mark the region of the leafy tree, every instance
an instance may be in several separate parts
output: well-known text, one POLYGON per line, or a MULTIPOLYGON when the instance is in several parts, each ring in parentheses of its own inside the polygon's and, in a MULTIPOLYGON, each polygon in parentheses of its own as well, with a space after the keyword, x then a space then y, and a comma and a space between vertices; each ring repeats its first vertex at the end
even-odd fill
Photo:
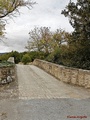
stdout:
POLYGON ((31 8, 33 4, 34 4, 36 3, 28 0, 0 0, 0 37, 5 33, 3 31, 5 27, 5 22, 4 24, 5 21, 1 19, 4 18, 7 16, 8 17, 15 16, 16 13, 19 13, 19 8, 25 6, 29 8, 31 8))
POLYGON ((75 3, 70 1, 68 5, 66 6, 66 10, 65 8, 62 12, 63 15, 64 13, 65 17, 69 17, 70 24, 71 24, 74 29, 74 31, 72 35, 73 35, 73 39, 74 41, 84 45, 87 44, 87 41, 90 45, 90 0, 77 0, 76 5, 75 3))
POLYGON ((37 27, 34 28, 34 29, 29 32, 29 39, 31 39, 27 42, 27 46, 24 48, 28 49, 29 53, 31 51, 41 51, 42 47, 40 40, 41 40, 41 36, 40 29, 37 27))
POLYGON ((38 52, 43 51, 46 53, 49 53, 51 49, 51 45, 50 47, 51 43, 51 35, 52 37, 50 29, 47 27, 39 27, 41 28, 35 27, 34 29, 29 32, 30 38, 30 39, 27 44, 28 45, 24 48, 28 49, 28 51, 40 51, 38 52))
POLYGON ((52 41, 52 46, 54 50, 61 47, 62 45, 63 44, 67 44, 70 38, 70 36, 71 34, 67 32, 66 31, 61 29, 57 29, 53 34, 52 41))
POLYGON ((71 66, 72 66, 85 69, 90 69, 90 41, 90 0, 77 0, 77 2, 75 3, 70 1, 69 4, 65 7, 67 8, 63 10, 62 13, 63 14, 67 17, 69 17, 70 24, 71 24, 74 29, 74 31, 72 33, 70 41, 69 42, 68 41, 69 45, 68 49, 65 55, 67 56, 68 65, 71 66))
POLYGON ((15 12, 19 12, 19 10, 18 9, 19 7, 26 6, 29 7, 29 8, 32 7, 32 5, 36 3, 28 0, 0 0, 0 18, 4 18, 5 16, 10 16, 10 15, 13 16, 15 14, 15 12), (14 13, 13 13, 14 12, 14 13))
POLYGON ((52 51, 52 47, 51 43, 52 41, 52 34, 50 30, 50 28, 46 27, 42 27, 40 28, 41 36, 41 41, 40 39, 42 47, 42 51, 43 51, 48 54, 49 53, 52 51))

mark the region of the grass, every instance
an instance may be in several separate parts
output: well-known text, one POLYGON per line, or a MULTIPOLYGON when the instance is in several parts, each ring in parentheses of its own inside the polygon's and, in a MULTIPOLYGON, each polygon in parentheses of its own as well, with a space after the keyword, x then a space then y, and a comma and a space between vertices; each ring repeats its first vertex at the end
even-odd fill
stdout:
POLYGON ((15 64, 7 61, 0 61, 0 67, 11 67, 15 66, 15 64))

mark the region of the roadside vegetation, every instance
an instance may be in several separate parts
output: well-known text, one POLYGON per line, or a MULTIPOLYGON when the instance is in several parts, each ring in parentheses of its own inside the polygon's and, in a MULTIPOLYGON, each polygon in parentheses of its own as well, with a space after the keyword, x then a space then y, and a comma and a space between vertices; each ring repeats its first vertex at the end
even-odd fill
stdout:
POLYGON ((70 1, 66 7, 62 12, 61 14, 65 15, 64 16, 69 18, 69 21, 74 30, 73 31, 72 33, 66 32, 67 31, 60 29, 62 28, 55 30, 57 31, 51 31, 49 27, 36 27, 29 32, 29 41, 28 41, 26 46, 24 47, 26 48, 28 52, 18 53, 20 52, 15 51, 9 52, 11 53, 4 54, 0 56, 0 60, 7 60, 10 56, 15 58, 15 63, 24 62, 22 63, 26 64, 33 61, 35 58, 46 60, 55 63, 71 67, 81 68, 84 69, 89 69, 90 71, 90 0, 77 0, 77 2, 75 3, 70 1))
POLYGON ((0 61, 0 68, 5 67, 11 67, 15 66, 15 64, 7 61, 0 61))

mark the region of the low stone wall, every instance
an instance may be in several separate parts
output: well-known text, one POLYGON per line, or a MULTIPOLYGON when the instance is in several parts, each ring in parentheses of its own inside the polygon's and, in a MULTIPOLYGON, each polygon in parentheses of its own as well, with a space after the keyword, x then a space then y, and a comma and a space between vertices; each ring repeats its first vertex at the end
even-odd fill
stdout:
POLYGON ((35 65, 41 68, 47 72, 54 76, 61 81, 71 84, 76 85, 82 86, 86 88, 90 88, 90 71, 89 70, 85 70, 73 68, 63 66, 52 63, 45 61, 37 59, 35 59, 33 63, 35 65))
POLYGON ((5 67, 0 67, 0 85, 9 83, 15 80, 15 66, 3 66, 5 67))

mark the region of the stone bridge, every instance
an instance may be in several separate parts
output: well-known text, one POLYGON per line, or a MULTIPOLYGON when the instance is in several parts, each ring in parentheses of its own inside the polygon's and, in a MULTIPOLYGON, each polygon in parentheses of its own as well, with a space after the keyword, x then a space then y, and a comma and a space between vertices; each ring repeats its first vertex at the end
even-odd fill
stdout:
POLYGON ((90 72, 85 70, 80 70, 72 68, 68 68, 63 66, 61 66, 48 62, 36 59, 35 61, 34 59, 33 65, 17 65, 17 75, 19 87, 19 96, 21 99, 38 98, 73 98, 81 99, 85 98, 89 98, 90 96, 90 89, 86 89, 86 88, 90 88, 90 72))
POLYGON ((90 83, 89 85, 90 77, 89 71, 86 71, 63 67, 64 66, 59 66, 51 63, 39 60, 35 60, 32 65, 16 65, 16 71, 17 75, 16 84, 14 81, 12 84, 6 85, 7 89, 1 90, 0 88, 0 99, 2 95, 2 100, 0 100, 0 116, 0 120, 68 120, 75 118, 78 120, 82 119, 85 120, 90 120, 90 89, 85 89, 90 87, 90 83))
POLYGON ((85 70, 73 68, 63 66, 52 63, 45 61, 37 59, 35 60, 34 60, 33 64, 41 68, 47 72, 48 73, 52 75, 57 78, 57 79, 66 83, 70 83, 69 84, 81 86, 86 88, 90 88, 90 70, 85 70))

